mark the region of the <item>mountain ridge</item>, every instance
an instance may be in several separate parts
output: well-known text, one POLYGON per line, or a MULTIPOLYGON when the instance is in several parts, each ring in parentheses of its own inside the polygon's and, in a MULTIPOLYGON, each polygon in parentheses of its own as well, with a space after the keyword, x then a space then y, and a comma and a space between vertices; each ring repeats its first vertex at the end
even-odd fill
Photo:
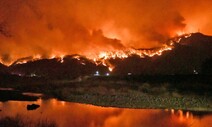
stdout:
POLYGON ((7 71, 12 74, 19 75, 25 75, 57 77, 76 77, 86 75, 94 75, 98 71, 103 75, 107 73, 118 75, 124 75, 133 74, 137 75, 142 74, 149 75, 160 74, 164 75, 183 74, 200 74, 200 73, 204 74, 204 63, 206 63, 212 59, 212 36, 204 35, 200 33, 193 33, 189 38, 182 37, 179 43, 174 43, 173 46, 174 48, 172 50, 164 51, 162 55, 158 56, 140 58, 140 57, 136 55, 132 55, 127 58, 123 59, 108 59, 107 61, 115 67, 114 72, 110 72, 107 67, 102 64, 97 64, 89 59, 83 56, 76 54, 64 56, 63 58, 42 59, 32 60, 25 63, 19 64, 19 62, 24 60, 31 59, 31 57, 22 58, 13 63, 11 66, 7 67, 3 65, 0 65, 0 70, 3 72, 7 71))

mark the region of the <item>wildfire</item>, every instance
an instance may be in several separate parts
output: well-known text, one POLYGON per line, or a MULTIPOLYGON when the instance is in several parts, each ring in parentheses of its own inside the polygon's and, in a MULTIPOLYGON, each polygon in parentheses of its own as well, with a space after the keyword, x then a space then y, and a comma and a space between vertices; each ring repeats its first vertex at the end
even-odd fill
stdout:
MULTIPOLYGON (((165 44, 162 47, 153 49, 141 49, 127 48, 123 50, 104 51, 94 54, 86 55, 85 57, 89 60, 97 65, 102 65, 108 67, 108 70, 111 71, 116 67, 109 62, 112 59, 125 59, 131 56, 136 55, 140 57, 141 58, 158 56, 162 55, 163 52, 171 50, 174 48, 174 44, 176 43, 180 43, 181 39, 183 38, 187 38, 191 36, 191 34, 185 34, 181 35, 180 33, 180 35, 172 39, 171 39, 165 44)), ((57 62, 63 63, 64 61, 64 57, 67 55, 60 53, 55 53, 46 58, 47 57, 43 57, 40 55, 39 54, 31 57, 22 58, 12 63, 6 64, 4 64, 9 66, 13 64, 23 64, 29 62, 31 62, 43 59, 56 59, 59 61, 57 62)), ((73 56, 73 58, 79 60, 80 62, 80 56, 73 56)), ((1 60, 0 62, 3 63, 1 60)))
POLYGON ((91 55, 86 57, 91 60, 97 65, 101 64, 108 67, 109 71, 114 71, 112 70, 116 67, 110 63, 109 60, 112 59, 125 59, 133 55, 136 55, 140 57, 140 58, 151 57, 158 55, 158 56, 163 55, 161 54, 165 51, 172 50, 174 47, 171 45, 164 45, 162 48, 153 50, 149 49, 143 49, 139 50, 130 48, 125 50, 118 50, 106 52, 100 52, 100 53, 96 55, 91 55))
POLYGON ((140 57, 140 58, 151 57, 157 56, 161 56, 163 52, 171 50, 174 48, 174 44, 176 43, 180 43, 181 39, 183 38, 187 38, 191 36, 191 34, 187 34, 183 33, 185 34, 180 34, 180 35, 170 40, 165 44, 162 47, 154 49, 136 49, 130 48, 123 50, 117 50, 111 51, 101 52, 98 54, 94 54, 87 56, 87 58, 93 61, 97 65, 101 64, 108 67, 109 71, 114 71, 112 70, 116 67, 110 63, 109 60, 112 59, 124 59, 129 57, 133 55, 136 55, 140 57))

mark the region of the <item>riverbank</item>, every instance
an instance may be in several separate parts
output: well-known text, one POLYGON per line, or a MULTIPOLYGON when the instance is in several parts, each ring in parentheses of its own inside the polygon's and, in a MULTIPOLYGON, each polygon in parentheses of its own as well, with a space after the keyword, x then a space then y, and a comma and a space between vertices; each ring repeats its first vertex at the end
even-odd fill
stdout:
MULTIPOLYGON (((156 109, 177 109, 197 111, 212 111, 212 95, 210 91, 212 90, 210 83, 199 82, 194 80, 187 81, 189 80, 170 79, 166 79, 154 78, 156 79, 142 77, 145 81, 140 78, 136 77, 80 77, 74 80, 64 79, 51 80, 43 78, 37 78, 39 79, 31 78, 22 78, 13 82, 7 83, 1 83, 0 87, 11 87, 17 90, 24 92, 30 92, 43 93, 45 96, 42 98, 57 98, 64 101, 75 102, 90 104, 101 106, 110 107, 135 108, 156 109)), ((2 100, 3 96, 0 97, 2 100)))

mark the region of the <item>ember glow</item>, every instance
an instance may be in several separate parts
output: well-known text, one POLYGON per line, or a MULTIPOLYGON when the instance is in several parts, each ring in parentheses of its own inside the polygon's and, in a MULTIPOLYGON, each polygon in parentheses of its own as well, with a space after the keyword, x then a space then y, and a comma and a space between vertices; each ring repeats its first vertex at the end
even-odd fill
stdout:
POLYGON ((165 45, 161 48, 156 50, 138 50, 134 49, 120 50, 105 52, 100 52, 98 55, 88 56, 88 58, 94 61, 97 65, 100 64, 101 64, 108 67, 108 68, 111 72, 115 67, 108 61, 111 59, 124 59, 130 57, 128 56, 136 55, 142 58, 147 57, 152 57, 156 55, 161 55, 163 51, 171 50, 173 47, 170 45, 165 45))
MULTIPOLYGON (((192 0, 185 1, 181 0, 163 0, 165 1, 155 0, 144 1, 138 0, 129 1, 127 0, 118 1, 110 0, 105 1, 93 0, 89 1, 81 0, 63 0, 61 3, 56 0, 0 0, 0 62, 10 66, 14 61, 19 60, 18 64, 26 62, 30 59, 35 60, 45 58, 60 58, 59 61, 63 62, 63 57, 66 55, 77 54, 85 56, 97 63, 101 61, 100 63, 109 66, 109 64, 105 59, 116 58, 126 58, 133 54, 139 55, 140 57, 161 55, 163 51, 171 50, 173 48, 170 44, 166 44, 167 40, 178 35, 184 35, 185 33, 200 32, 207 34, 212 34, 210 27, 212 23, 210 22, 212 18, 211 11, 212 0, 206 0, 202 1, 192 0), (156 47, 161 47, 156 50, 136 50, 139 49, 152 49, 156 47)), ((110 66, 110 70, 115 67, 110 66)))
MULTIPOLYGON (((163 52, 171 50, 174 48, 174 44, 176 43, 180 43, 180 40, 183 38, 187 38, 191 36, 190 32, 189 34, 187 34, 183 33, 182 35, 180 34, 176 37, 172 39, 170 39, 167 43, 162 45, 162 47, 153 49, 137 49, 129 48, 121 50, 114 50, 110 51, 100 52, 97 54, 91 54, 91 53, 86 56, 85 57, 89 60, 97 65, 103 65, 107 67, 109 71, 114 71, 112 70, 116 67, 114 65, 109 62, 109 60, 114 59, 124 59, 129 57, 133 55, 139 56, 141 58, 158 56, 162 55, 163 52)), ((57 62, 63 63, 64 61, 64 57, 69 54, 67 54, 57 53, 53 54, 48 57, 42 57, 41 55, 37 55, 30 57, 22 58, 12 63, 6 65, 10 66, 12 64, 22 64, 26 63, 30 61, 30 62, 43 59, 56 59, 59 61, 57 62)), ((73 56, 73 58, 79 60, 80 62, 80 56, 76 55, 77 56, 73 56)), ((84 64, 83 62, 82 64, 84 64)))

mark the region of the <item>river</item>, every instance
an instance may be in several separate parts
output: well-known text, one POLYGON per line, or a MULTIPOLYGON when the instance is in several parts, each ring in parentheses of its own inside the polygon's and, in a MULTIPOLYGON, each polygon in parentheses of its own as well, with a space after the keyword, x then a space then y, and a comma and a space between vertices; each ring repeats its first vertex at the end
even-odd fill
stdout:
POLYGON ((124 108, 102 107, 85 104, 74 103, 62 101, 55 99, 48 99, 44 100, 39 98, 37 101, 12 101, 0 102, 0 127, 6 127, 7 121, 5 121, 5 118, 13 118, 13 120, 10 119, 10 124, 14 121, 22 121, 23 126, 38 126, 38 124, 32 124, 40 121, 48 123, 54 123, 50 126, 65 127, 212 127, 212 114, 208 113, 201 113, 185 111, 178 110, 174 110, 150 109, 130 109, 124 108), (30 104, 36 104, 40 106, 40 107, 34 110, 29 111, 26 107, 30 104))

